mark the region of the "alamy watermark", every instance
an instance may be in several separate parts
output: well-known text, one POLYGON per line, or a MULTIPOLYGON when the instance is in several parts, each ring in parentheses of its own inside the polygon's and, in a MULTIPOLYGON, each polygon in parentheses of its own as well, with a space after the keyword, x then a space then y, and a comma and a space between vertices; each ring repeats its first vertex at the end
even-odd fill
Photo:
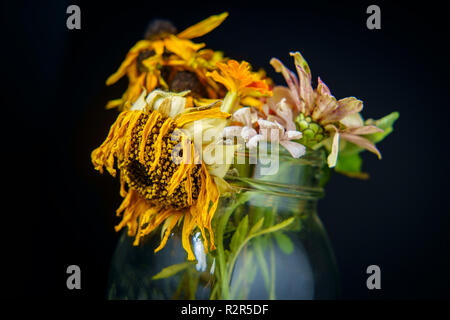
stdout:
POLYGON ((211 166, 216 166, 238 164, 257 164, 261 175, 273 175, 277 173, 279 168, 279 141, 281 134, 279 130, 261 128, 259 134, 270 139, 261 139, 256 146, 245 148, 247 141, 241 136, 231 135, 223 136, 222 133, 213 128, 204 130, 202 121, 195 121, 191 131, 180 129, 175 130, 171 136, 171 141, 178 141, 178 143, 172 150, 171 157, 172 161, 178 165, 182 163, 187 164, 205 164, 211 166))
POLYGON ((366 25, 369 30, 380 29, 381 29, 381 10, 379 6, 375 5, 371 5, 367 7, 366 13, 371 15, 367 18, 366 23, 366 25))
POLYGON ((380 289, 381 289, 381 270, 379 266, 377 265, 371 265, 367 267, 366 272, 366 273, 371 275, 367 278, 366 285, 369 290, 380 289))
POLYGON ((71 265, 67 267, 66 272, 69 275, 66 281, 66 285, 69 290, 80 289, 81 289, 81 270, 79 266, 77 265, 71 265))
POLYGON ((70 30, 76 29, 79 30, 81 29, 81 10, 79 6, 77 5, 71 5, 67 7, 66 12, 69 15, 66 20, 66 27, 70 30))

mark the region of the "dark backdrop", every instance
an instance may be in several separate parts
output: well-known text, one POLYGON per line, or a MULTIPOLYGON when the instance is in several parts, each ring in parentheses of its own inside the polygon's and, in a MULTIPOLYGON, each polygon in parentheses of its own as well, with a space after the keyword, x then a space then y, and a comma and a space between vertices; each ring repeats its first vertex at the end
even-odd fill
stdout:
POLYGON ((10 268, 4 277, 12 282, 14 295, 52 298, 104 298, 109 264, 117 239, 113 227, 118 221, 114 213, 121 201, 117 181, 94 171, 90 162, 90 151, 101 143, 116 115, 116 111, 105 111, 104 106, 109 99, 118 97, 126 87, 126 80, 111 87, 105 87, 105 79, 115 71, 132 45, 141 38, 150 18, 170 18, 180 30, 213 14, 229 10, 230 16, 219 28, 199 40, 206 42, 208 47, 224 51, 228 56, 249 61, 256 67, 264 67, 277 82, 284 83, 281 77, 274 73, 268 62, 274 55, 293 68, 288 52, 297 49, 305 56, 315 77, 320 76, 338 99, 354 95, 365 102, 365 118, 379 118, 395 110, 401 113, 393 134, 378 145, 384 157, 381 162, 371 154, 364 154, 364 168, 372 175, 369 181, 358 181, 334 174, 326 189, 327 196, 319 202, 319 212, 333 244, 342 280, 342 299, 405 299, 449 297, 449 211, 447 191, 448 166, 448 51, 444 45, 448 38, 444 9, 437 3, 399 2, 395 5, 382 2, 309 1, 232 4, 198 4, 188 1, 181 5, 170 0, 137 2, 131 1, 105 2, 90 1, 2 2, 2 43, 3 85, 2 128, 3 134, 2 167, 4 175, 3 218, 5 257, 1 262, 10 268), (82 271, 82 291, 68 291, 65 286, 66 269, 69 264, 78 264, 82 271), (365 287, 367 265, 378 264, 382 272, 382 290, 370 291, 365 287), (382 30, 366 29, 366 7, 371 4, 379 4, 382 16, 382 30), (67 30, 66 25, 66 7, 77 3, 81 9, 81 30, 67 30))

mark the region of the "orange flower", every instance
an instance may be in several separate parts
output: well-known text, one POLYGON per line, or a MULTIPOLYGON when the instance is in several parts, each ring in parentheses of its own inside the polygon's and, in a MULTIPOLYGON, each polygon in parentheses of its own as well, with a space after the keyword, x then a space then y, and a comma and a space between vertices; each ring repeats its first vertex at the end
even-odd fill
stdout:
POLYGON ((235 60, 230 60, 226 63, 218 62, 217 66, 221 72, 215 71, 205 74, 215 81, 224 85, 228 91, 221 109, 226 112, 233 112, 239 108, 241 104, 248 106, 262 107, 262 102, 259 98, 272 95, 271 89, 270 89, 266 79, 262 78, 266 76, 263 72, 256 73, 251 71, 249 63, 245 61, 239 63, 235 60))
POLYGON ((250 66, 247 62, 243 61, 239 64, 236 60, 230 60, 226 63, 217 62, 217 67, 219 68, 221 75, 216 71, 206 74, 216 81, 223 84, 229 91, 236 92, 243 96, 258 92, 261 94, 270 94, 270 90, 265 80, 261 80, 259 75, 250 71, 250 66))

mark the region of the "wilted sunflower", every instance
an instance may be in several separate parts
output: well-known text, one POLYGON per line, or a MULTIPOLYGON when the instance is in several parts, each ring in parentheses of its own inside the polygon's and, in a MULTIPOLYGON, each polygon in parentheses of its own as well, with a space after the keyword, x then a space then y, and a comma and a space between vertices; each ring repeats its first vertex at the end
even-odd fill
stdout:
POLYGON ((112 176, 116 175, 115 162, 120 173, 120 195, 125 198, 117 211, 117 215, 122 214, 122 220, 116 227, 117 231, 127 226, 129 236, 135 236, 134 245, 138 245, 141 238, 162 225, 161 242, 154 252, 159 251, 164 247, 173 228, 182 222, 182 245, 187 252, 189 261, 195 259, 189 238, 194 229, 198 228, 203 236, 206 251, 208 240, 210 251, 215 248, 211 222, 218 203, 220 193, 226 184, 222 178, 228 167, 227 163, 208 165, 201 158, 202 149, 218 141, 204 141, 198 146, 192 138, 193 123, 199 121, 201 130, 215 128, 219 137, 231 114, 220 111, 220 106, 214 106, 199 108, 186 108, 186 92, 173 93, 156 90, 147 95, 145 90, 130 110, 122 111, 112 126, 104 143, 92 152, 92 161, 96 169, 103 173, 103 166, 112 176))
MULTIPOLYGON (((228 15, 226 12, 221 14, 212 16, 178 33, 175 28, 170 22, 163 20, 156 20, 149 27, 144 40, 140 40, 130 50, 117 71, 107 79, 106 84, 111 85, 127 74, 129 83, 127 89, 121 98, 109 101, 106 108, 119 107, 120 110, 128 110, 140 95, 144 88, 149 92, 157 88, 178 92, 190 89, 192 97, 199 98, 221 98, 226 94, 222 88, 206 77, 206 73, 214 69, 217 62, 224 60, 223 54, 209 49, 200 50, 205 47, 205 43, 195 43, 189 40, 207 34, 221 24, 228 15)), ((193 98, 187 100, 189 104, 193 105, 193 98)))
POLYGON ((384 131, 373 125, 365 125, 359 113, 363 107, 363 102, 353 97, 349 97, 338 100, 332 95, 328 87, 318 77, 318 84, 316 89, 312 89, 310 68, 305 60, 299 52, 290 53, 294 58, 298 78, 276 58, 271 58, 271 63, 275 70, 283 75, 289 87, 274 87, 274 103, 284 98, 293 106, 298 126, 303 135, 300 143, 313 148, 320 146, 331 139, 331 151, 327 160, 330 168, 336 165, 339 149, 339 140, 342 139, 375 153, 381 159, 381 155, 373 142, 361 136, 384 131))

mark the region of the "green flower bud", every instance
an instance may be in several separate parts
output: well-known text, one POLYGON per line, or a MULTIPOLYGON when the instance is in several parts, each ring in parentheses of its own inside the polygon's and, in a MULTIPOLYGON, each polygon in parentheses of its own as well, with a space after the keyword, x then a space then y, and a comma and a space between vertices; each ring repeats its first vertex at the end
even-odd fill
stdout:
POLYGON ((320 142, 325 138, 326 138, 326 134, 323 127, 318 124, 319 123, 314 122, 310 116, 305 117, 305 114, 299 114, 295 120, 298 130, 302 132, 303 136, 299 141, 301 143, 307 146, 311 147, 320 142))

